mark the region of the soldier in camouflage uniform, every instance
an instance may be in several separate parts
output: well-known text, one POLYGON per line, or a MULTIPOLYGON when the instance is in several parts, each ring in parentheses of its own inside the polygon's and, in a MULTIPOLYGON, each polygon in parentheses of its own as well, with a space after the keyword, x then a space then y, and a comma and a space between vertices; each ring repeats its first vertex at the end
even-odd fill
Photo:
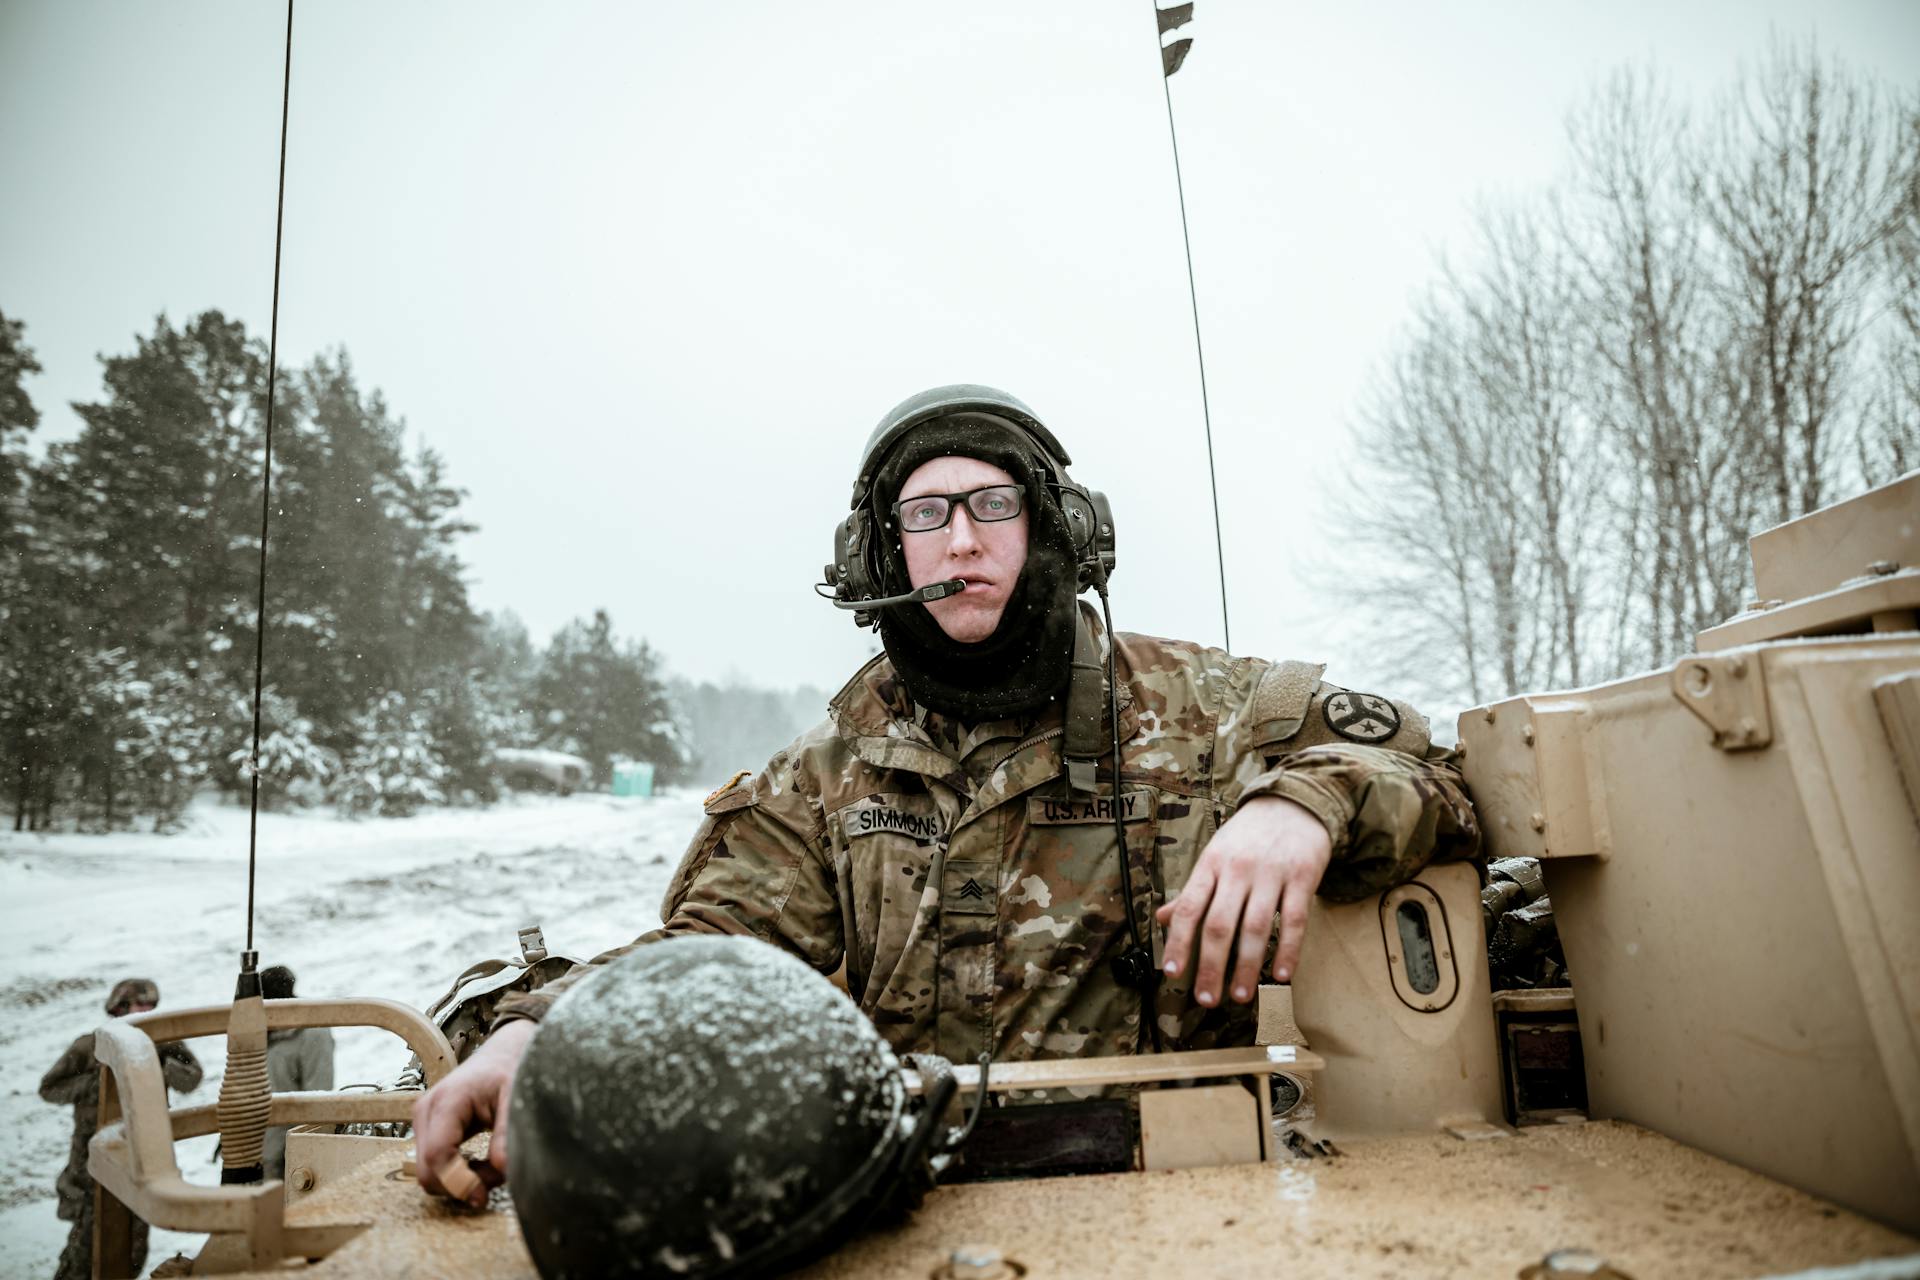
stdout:
MULTIPOLYGON (((1322 682, 1318 665, 1244 658, 1195 644, 1122 633, 1112 650, 1097 612, 1076 602, 1088 553, 1064 516, 1065 453, 1019 402, 986 388, 943 388, 906 402, 875 432, 855 495, 856 516, 870 503, 880 540, 878 588, 889 593, 959 578, 966 589, 940 601, 875 608, 885 649, 832 700, 829 716, 750 779, 743 775, 715 793, 663 904, 663 925, 594 963, 671 935, 717 932, 757 936, 828 972, 843 968, 849 993, 894 1047, 965 1061, 1097 1056, 1251 1043, 1253 994, 1264 968, 1286 982, 1296 964, 1310 895, 1351 902, 1405 881, 1431 860, 1474 857, 1479 834, 1458 773, 1410 708, 1322 682), (1063 716, 1071 665, 1091 653, 1112 673, 1121 745, 1117 796, 1111 752, 1073 786, 1063 716), (1139 929, 1150 930, 1158 982, 1129 986, 1110 963, 1139 929), (1121 875, 1116 804, 1129 864, 1121 875)), ((497 1181, 511 1072, 536 1020, 587 968, 501 1006, 502 1026, 475 1057, 415 1107, 424 1181, 468 1129, 494 1124, 497 1181)))
MULTIPOLYGON (((69 1160, 57 1180, 58 1217, 73 1224, 58 1264, 55 1280, 82 1280, 92 1274, 93 1200, 94 1182, 87 1169, 88 1146, 98 1124, 99 1070, 94 1051, 94 1032, 79 1036, 40 1081, 39 1094, 46 1102, 73 1106, 74 1121, 69 1160)), ((157 985, 148 979, 130 978, 115 984, 104 1007, 111 1018, 156 1008, 159 996, 157 985)), ((190 1092, 200 1084, 203 1072, 196 1058, 182 1044, 172 1043, 159 1047, 165 1085, 178 1092, 190 1092)), ((137 1217, 133 1221, 133 1258, 136 1275, 143 1265, 148 1245, 148 1225, 137 1217)))

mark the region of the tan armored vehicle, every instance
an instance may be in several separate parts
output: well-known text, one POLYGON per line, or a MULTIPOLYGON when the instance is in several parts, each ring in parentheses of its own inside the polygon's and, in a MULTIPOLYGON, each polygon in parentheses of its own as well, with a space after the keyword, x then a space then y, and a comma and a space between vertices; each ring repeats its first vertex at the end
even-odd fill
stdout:
MULTIPOLYGON (((1262 992, 1261 1045, 1243 1050, 996 1066, 990 1090, 1140 1085, 1133 1172, 976 1182, 936 1189, 907 1225, 864 1236, 801 1274, 823 1277, 1335 1276, 1771 1276, 1845 1265, 1828 1276, 1920 1276, 1920 543, 1920 473, 1752 539, 1759 604, 1698 637, 1698 652, 1665 669, 1591 689, 1521 697, 1466 712, 1459 730, 1492 858, 1537 858, 1558 922, 1572 987, 1492 992, 1475 869, 1442 865, 1368 903, 1315 909, 1296 984, 1262 992)), ((211 1189, 181 1180, 171 1143, 217 1126, 212 1107, 168 1113, 153 1042, 220 1032, 229 1011, 218 1008, 129 1017, 99 1031, 104 1124, 93 1143, 100 1275, 119 1275, 129 1210, 167 1228, 214 1232, 196 1271, 370 1277, 534 1275, 508 1202, 480 1214, 423 1196, 412 1181, 406 1140, 336 1134, 337 1122, 404 1120, 411 1092, 274 1096, 269 1119, 291 1125, 286 1183, 211 1189)), ((270 1027, 368 1021, 405 1036, 432 1083, 455 1057, 433 1023, 397 1004, 287 1000, 266 1006, 270 1027)), ((978 1069, 960 1069, 962 1092, 980 1087, 978 1069)))

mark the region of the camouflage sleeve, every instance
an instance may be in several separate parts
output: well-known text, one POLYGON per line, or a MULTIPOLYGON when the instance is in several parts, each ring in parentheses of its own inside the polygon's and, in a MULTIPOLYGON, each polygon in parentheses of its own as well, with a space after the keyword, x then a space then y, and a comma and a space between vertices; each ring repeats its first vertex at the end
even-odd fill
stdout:
POLYGON ((1319 816, 1333 840, 1334 856, 1319 886, 1321 895, 1334 902, 1358 901, 1411 879, 1429 863, 1475 858, 1479 851, 1479 829, 1451 752, 1422 758, 1388 748, 1356 746, 1316 747, 1286 756, 1245 794, 1272 794, 1295 800, 1319 816))
POLYGON ((43 1077, 39 1086, 39 1094, 44 1101, 57 1104, 70 1104, 81 1099, 89 1084, 96 1067, 93 1045, 93 1034, 89 1032, 75 1040, 43 1077))
POLYGON ((1315 814, 1328 830, 1334 854, 1319 891, 1332 902, 1356 901, 1406 881, 1430 863, 1473 858, 1480 852, 1479 828, 1452 752, 1431 747, 1425 719, 1404 704, 1321 682, 1319 667, 1300 663, 1258 664, 1241 685, 1246 701, 1234 716, 1223 718, 1219 766, 1229 774, 1221 794, 1231 807, 1255 796, 1271 795, 1295 801, 1315 814))
POLYGON ((204 1076, 203 1068, 191 1051, 179 1043, 169 1043, 159 1047, 165 1081, 167 1086, 177 1092, 187 1093, 198 1087, 204 1076))
POLYGON ((541 1019, 563 993, 598 967, 660 939, 687 934, 726 934, 756 937, 789 950, 819 970, 832 971, 843 957, 839 902, 825 840, 825 826, 807 779, 784 752, 756 779, 740 778, 707 798, 706 817, 677 869, 661 907, 662 926, 607 952, 533 992, 517 994, 502 1003, 494 1025, 516 1018, 541 1019))

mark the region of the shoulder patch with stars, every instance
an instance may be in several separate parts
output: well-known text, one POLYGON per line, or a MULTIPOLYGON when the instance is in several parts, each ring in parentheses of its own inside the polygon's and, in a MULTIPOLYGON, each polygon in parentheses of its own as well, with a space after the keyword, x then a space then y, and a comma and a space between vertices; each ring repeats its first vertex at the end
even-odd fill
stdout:
POLYGON ((1364 744, 1379 744, 1391 738, 1400 730, 1401 721, 1397 710, 1390 701, 1376 695, 1343 690, 1327 696, 1322 705, 1323 717, 1328 728, 1345 739, 1364 744))

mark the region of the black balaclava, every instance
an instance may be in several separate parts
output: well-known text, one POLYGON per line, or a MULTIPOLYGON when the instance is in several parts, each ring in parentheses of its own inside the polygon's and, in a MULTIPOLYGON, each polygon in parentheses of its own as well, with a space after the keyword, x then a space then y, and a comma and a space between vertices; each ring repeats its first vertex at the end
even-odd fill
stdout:
POLYGON ((984 640, 967 645, 949 638, 923 604, 881 609, 879 631, 888 656, 915 701, 939 713, 975 721, 1027 714, 1043 707, 1065 689, 1071 661, 1078 589, 1076 560, 1067 524, 1038 451, 1028 436, 1007 419, 978 411, 959 411, 914 426, 893 446, 877 470, 871 495, 886 594, 911 590, 893 506, 907 477, 924 462, 943 456, 966 456, 999 466, 1024 487, 1029 534, 1027 560, 995 632, 984 640))

